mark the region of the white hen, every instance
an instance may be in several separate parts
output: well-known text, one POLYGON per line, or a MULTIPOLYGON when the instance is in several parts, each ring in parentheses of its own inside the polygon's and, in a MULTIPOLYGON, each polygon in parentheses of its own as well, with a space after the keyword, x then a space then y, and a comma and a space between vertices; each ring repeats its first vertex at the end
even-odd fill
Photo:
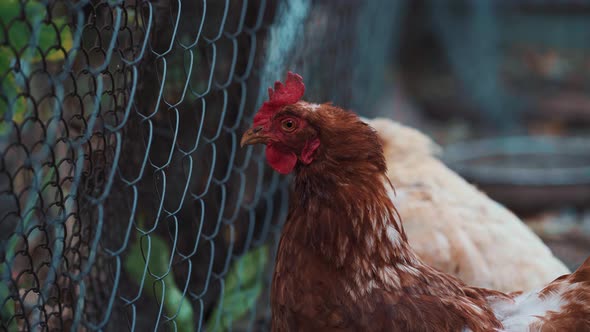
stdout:
POLYGON ((506 292, 535 289, 570 271, 553 255, 548 247, 516 216, 504 207, 491 199, 448 168, 434 156, 439 149, 429 138, 416 130, 384 118, 362 119, 376 129, 383 142, 384 153, 388 166, 388 175, 397 193, 392 198, 401 215, 410 244, 424 261, 440 270, 455 275, 470 285, 499 290, 506 292))

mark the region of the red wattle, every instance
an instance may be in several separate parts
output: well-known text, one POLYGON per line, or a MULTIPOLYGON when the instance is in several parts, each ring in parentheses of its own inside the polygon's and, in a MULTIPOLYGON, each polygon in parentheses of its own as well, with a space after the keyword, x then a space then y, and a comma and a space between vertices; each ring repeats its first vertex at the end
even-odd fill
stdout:
POLYGON ((267 161, 274 170, 282 174, 289 174, 294 168, 297 162, 297 157, 294 153, 290 152, 282 151, 274 145, 268 144, 265 152, 267 161))

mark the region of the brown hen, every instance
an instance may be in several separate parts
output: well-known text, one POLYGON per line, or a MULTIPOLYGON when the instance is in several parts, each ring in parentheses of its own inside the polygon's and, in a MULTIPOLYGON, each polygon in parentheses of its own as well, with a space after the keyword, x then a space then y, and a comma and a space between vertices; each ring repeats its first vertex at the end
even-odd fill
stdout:
POLYGON ((565 331, 590 331, 590 259, 575 272, 559 278, 540 291, 519 295, 466 286, 463 282, 422 262, 408 244, 406 235, 388 193, 391 188, 386 175, 386 165, 380 141, 375 131, 352 113, 328 104, 318 105, 300 101, 304 91, 302 78, 290 72, 285 84, 277 83, 264 104, 255 117, 253 127, 243 135, 241 145, 260 143, 266 145, 266 157, 271 167, 284 174, 295 172, 288 214, 279 245, 271 291, 272 331, 524 331, 530 329, 565 331))

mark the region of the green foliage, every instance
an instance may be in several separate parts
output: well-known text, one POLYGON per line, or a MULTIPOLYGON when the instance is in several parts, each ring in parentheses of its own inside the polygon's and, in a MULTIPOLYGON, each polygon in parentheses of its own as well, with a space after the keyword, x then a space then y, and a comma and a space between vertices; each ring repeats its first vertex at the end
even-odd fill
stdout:
POLYGON ((173 274, 170 268, 171 258, 171 253, 165 241, 155 234, 151 234, 141 240, 139 239, 133 243, 129 249, 129 253, 126 258, 124 266, 126 271, 132 279, 139 285, 143 285, 143 290, 152 296, 154 296, 160 304, 163 300, 164 309, 167 315, 171 317, 175 316, 176 328, 178 332, 186 332, 193 331, 195 326, 193 319, 194 314, 193 309, 189 301, 184 298, 182 292, 178 287, 175 282, 173 274))
MULTIPOLYGON (((15 0, 0 1, 0 18, 4 28, 9 30, 5 36, 9 39, 0 42, 8 45, 0 46, 0 75, 2 79, 0 85, 1 93, 8 99, 8 103, 0 100, 0 116, 4 116, 10 108, 13 122, 20 123, 27 117, 27 103, 25 98, 16 98, 22 92, 23 80, 27 79, 29 64, 34 64, 43 61, 62 61, 73 46, 73 39, 71 30, 65 18, 53 17, 51 22, 47 22, 47 7, 38 1, 29 1, 25 3, 15 0), (20 63, 18 71, 14 67, 17 55, 20 63), (24 19, 20 16, 22 12, 24 19)), ((7 125, 4 121, 0 121, 0 135, 7 130, 7 125)))
MULTIPOLYGON (((65 58, 64 52, 58 50, 59 46, 68 51, 72 48, 73 41, 72 34, 66 20, 59 17, 53 17, 51 23, 44 22, 47 18, 47 8, 41 2, 35 1, 29 1, 22 5, 16 0, 0 1, 0 18, 5 25, 10 24, 8 35, 8 43, 16 52, 20 52, 26 46, 38 47, 43 54, 45 54, 45 59, 51 61, 61 60, 65 58), (20 10, 24 10, 25 20, 19 19, 20 10), (33 29, 31 30, 26 23, 27 21, 33 29)), ((26 60, 37 62, 42 60, 40 54, 25 54, 26 60)), ((5 57, 9 58, 15 55, 4 49, 0 54, 0 58, 5 57)), ((5 66, 5 59, 0 64, 5 66)), ((7 67, 0 67, 3 69, 7 67)))
POLYGON ((206 332, 228 331, 233 321, 239 319, 251 309, 256 303, 263 289, 263 272, 266 266, 268 258, 268 249, 266 245, 252 250, 236 260, 225 278, 225 284, 223 297, 206 325, 206 332))
MULTIPOLYGON (((18 330, 16 319, 13 319, 15 312, 15 302, 9 297, 10 293, 8 285, 8 282, 0 282, 0 301, 6 301, 1 303, 2 307, 0 309, 0 328, 5 324, 9 324, 3 326, 6 326, 8 331, 12 332, 18 330)), ((0 265, 0 275, 3 274, 3 265, 0 265)))

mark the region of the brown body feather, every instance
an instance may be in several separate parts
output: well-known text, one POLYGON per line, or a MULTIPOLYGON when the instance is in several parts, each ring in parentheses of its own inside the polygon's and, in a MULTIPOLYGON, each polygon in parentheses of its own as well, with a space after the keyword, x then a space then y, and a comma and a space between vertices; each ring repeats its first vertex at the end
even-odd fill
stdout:
POLYGON ((564 304, 559 311, 549 313, 538 322, 531 325, 531 330, 536 330, 544 332, 571 331, 590 331, 590 257, 572 274, 563 276, 558 278, 542 290, 539 294, 541 299, 547 298, 553 294, 557 293, 561 294, 564 304))

